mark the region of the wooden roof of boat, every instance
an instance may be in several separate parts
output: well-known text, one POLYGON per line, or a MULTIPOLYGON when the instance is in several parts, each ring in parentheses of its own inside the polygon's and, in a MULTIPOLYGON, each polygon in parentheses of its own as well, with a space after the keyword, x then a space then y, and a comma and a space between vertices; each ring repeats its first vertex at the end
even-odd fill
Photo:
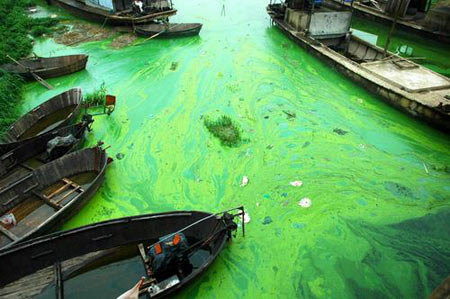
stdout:
POLYGON ((76 72, 85 68, 89 56, 82 54, 77 55, 69 55, 53 57, 34 57, 23 59, 19 61, 20 65, 16 63, 10 63, 2 65, 0 67, 6 70, 6 71, 32 78, 30 72, 30 71, 38 75, 43 78, 49 78, 56 77, 76 72))
POLYGON ((82 100, 82 92, 81 88, 73 88, 55 96, 36 107, 20 118, 10 126, 0 139, 0 154, 6 153, 16 147, 29 141, 36 136, 71 123, 79 114, 81 110, 82 100))
POLYGON ((0 180, 0 215, 12 213, 16 219, 17 224, 9 228, 0 225, 0 247, 10 246, 16 243, 52 230, 69 218, 92 196, 102 183, 108 160, 106 152, 98 146, 71 153, 35 169, 31 169, 27 172, 7 177, 0 180), (81 174, 93 174, 85 177, 81 174))

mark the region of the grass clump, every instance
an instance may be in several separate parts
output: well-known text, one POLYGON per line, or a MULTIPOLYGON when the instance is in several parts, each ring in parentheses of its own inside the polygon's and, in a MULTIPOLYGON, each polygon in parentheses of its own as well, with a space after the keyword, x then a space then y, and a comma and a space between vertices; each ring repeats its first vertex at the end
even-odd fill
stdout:
POLYGON ((205 117, 204 124, 209 131, 211 133, 222 142, 220 143, 225 146, 232 147, 236 146, 240 143, 241 139, 241 133, 239 127, 234 123, 230 117, 224 115, 215 120, 211 120, 205 117))
POLYGON ((84 97, 84 101, 86 106, 88 107, 103 106, 104 104, 107 91, 104 81, 100 86, 99 88, 88 94, 84 97))
POLYGON ((0 69, 0 131, 0 137, 8 128, 20 115, 17 106, 18 101, 21 99, 24 82, 21 78, 15 75, 7 73, 7 72, 0 69))

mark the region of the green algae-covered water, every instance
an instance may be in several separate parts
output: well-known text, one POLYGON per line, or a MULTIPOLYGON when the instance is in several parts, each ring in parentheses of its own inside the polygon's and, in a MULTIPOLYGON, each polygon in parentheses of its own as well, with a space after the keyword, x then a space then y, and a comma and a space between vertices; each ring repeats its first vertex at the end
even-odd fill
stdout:
POLYGON ((36 45, 37 54, 89 53, 90 57, 86 71, 48 81, 56 88, 49 92, 36 83, 29 84, 23 107, 24 112, 53 95, 75 86, 81 86, 88 93, 104 82, 118 100, 116 111, 110 116, 97 116, 86 145, 93 145, 100 139, 112 147, 107 152, 116 159, 108 168, 104 184, 83 210, 62 229, 67 229, 116 217, 172 210, 202 210, 215 212, 244 204, 251 218, 245 239, 240 233, 205 274, 178 294, 185 298, 357 298, 425 298, 450 272, 450 141, 449 137, 394 109, 306 53, 269 24, 264 1, 220 1, 196 0, 176 3, 179 13, 172 21, 202 22, 204 26, 199 37, 169 40, 151 40, 140 46, 112 50, 110 40, 89 43, 73 48, 65 48, 48 41, 36 45), (237 148, 224 148, 203 126, 203 117, 229 115, 240 125, 245 141, 237 148), (305 196, 312 200, 311 208, 302 208, 297 203, 305 196), (249 185, 240 188, 242 176, 249 176, 249 185), (303 187, 292 187, 289 182, 302 179, 303 187), (289 118, 285 112, 296 115, 295 119, 289 118))
MULTIPOLYGON (((415 62, 443 75, 450 77, 450 44, 441 43, 431 39, 427 39, 396 29, 394 30, 389 47, 389 51, 411 59, 415 62)), ((377 46, 384 48, 390 31, 390 26, 384 25, 365 19, 353 17, 352 22, 352 29, 354 34, 377 46)))

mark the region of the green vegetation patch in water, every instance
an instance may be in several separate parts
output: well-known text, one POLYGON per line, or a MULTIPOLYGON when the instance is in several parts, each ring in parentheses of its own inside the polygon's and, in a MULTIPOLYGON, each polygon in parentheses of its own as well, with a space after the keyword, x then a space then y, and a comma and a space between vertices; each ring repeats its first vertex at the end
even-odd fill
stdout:
POLYGON ((241 134, 238 125, 234 123, 230 117, 224 115, 215 120, 212 120, 205 117, 204 124, 211 133, 220 140, 222 145, 230 147, 236 146, 240 143, 241 139, 241 134))

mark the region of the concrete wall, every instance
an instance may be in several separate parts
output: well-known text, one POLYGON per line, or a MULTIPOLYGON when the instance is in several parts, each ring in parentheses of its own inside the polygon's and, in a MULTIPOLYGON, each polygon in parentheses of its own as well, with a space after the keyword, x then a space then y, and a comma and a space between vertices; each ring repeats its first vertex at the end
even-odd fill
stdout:
MULTIPOLYGON (((309 29, 311 36, 318 39, 323 38, 343 36, 347 33, 350 27, 351 17, 351 12, 347 11, 320 11, 320 10, 313 13, 309 29)), ((306 31, 309 17, 306 12, 288 8, 285 15, 285 21, 288 23, 298 31, 306 31)))

